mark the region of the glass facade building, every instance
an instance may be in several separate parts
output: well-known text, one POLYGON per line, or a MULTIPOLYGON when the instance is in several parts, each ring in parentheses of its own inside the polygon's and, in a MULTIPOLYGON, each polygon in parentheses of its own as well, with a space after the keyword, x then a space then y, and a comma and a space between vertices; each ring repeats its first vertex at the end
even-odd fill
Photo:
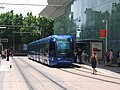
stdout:
POLYGON ((100 38, 100 30, 102 29, 106 30, 107 27, 108 49, 113 49, 114 51, 115 52, 120 49, 120 14, 120 0, 73 0, 73 2, 69 4, 66 10, 65 14, 55 19, 54 26, 54 34, 69 34, 73 35, 76 40, 92 39, 96 39, 104 41, 103 42, 103 46, 105 46, 105 38, 100 38))

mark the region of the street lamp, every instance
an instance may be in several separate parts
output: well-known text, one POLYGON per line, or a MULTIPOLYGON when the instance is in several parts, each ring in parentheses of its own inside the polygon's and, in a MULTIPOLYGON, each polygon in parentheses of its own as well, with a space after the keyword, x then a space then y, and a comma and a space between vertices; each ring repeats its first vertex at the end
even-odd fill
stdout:
POLYGON ((108 48, 107 46, 109 45, 107 45, 108 43, 108 20, 106 20, 106 53, 108 48))
POLYGON ((77 36, 79 41, 79 37, 82 41, 82 30, 80 28, 81 18, 80 15, 77 19, 78 25, 76 32, 76 38, 77 36))
POLYGON ((105 22, 106 35, 105 43, 106 45, 106 49, 105 49, 107 53, 108 47, 107 48, 108 44, 108 20, 103 20, 103 22, 105 22))
POLYGON ((79 33, 81 41, 83 38, 83 29, 82 31, 79 27, 77 30, 78 34, 79 33))

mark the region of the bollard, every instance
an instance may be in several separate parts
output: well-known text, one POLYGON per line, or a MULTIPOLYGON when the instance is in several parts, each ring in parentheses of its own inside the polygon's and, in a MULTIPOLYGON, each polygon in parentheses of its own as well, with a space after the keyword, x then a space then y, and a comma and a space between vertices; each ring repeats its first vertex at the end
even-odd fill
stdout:
POLYGON ((10 65, 10 68, 12 68, 12 65, 10 65))

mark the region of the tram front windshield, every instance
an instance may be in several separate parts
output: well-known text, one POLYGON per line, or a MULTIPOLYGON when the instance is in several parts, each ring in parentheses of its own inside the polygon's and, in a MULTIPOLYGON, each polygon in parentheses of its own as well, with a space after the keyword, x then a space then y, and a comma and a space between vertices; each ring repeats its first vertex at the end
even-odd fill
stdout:
POLYGON ((57 39, 56 44, 57 42, 57 50, 58 54, 67 54, 67 56, 70 55, 71 52, 70 39, 57 39))

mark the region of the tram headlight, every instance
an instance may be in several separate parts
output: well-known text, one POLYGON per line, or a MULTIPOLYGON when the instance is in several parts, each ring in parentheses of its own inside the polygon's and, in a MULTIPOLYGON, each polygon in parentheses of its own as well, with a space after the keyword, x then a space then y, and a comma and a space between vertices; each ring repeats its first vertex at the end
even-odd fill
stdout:
POLYGON ((58 60, 61 60, 59 57, 58 60))
POLYGON ((55 37, 54 39, 53 37, 53 41, 56 41, 55 37))

